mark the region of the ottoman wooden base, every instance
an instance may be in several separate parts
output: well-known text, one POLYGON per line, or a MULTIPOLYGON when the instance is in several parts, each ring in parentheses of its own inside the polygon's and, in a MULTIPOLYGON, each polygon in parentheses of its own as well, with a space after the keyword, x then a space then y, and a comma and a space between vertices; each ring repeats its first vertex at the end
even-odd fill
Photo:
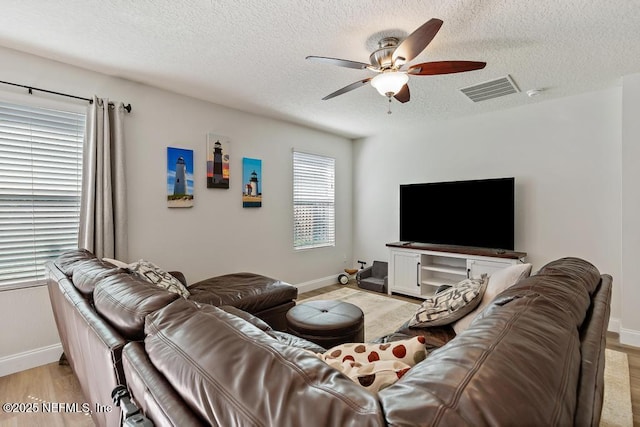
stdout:
POLYGON ((303 302, 290 309, 286 314, 287 322, 287 332, 315 343, 327 349, 340 344, 352 342, 364 342, 364 315, 360 308, 352 304, 334 300, 314 300, 316 301, 303 302))

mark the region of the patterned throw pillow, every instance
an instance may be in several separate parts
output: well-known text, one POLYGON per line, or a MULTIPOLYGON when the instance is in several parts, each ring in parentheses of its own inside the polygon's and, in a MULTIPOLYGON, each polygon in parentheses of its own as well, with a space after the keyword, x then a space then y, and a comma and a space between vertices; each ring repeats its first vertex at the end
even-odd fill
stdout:
POLYGON ((176 293, 185 298, 189 298, 190 294, 188 290, 180 281, 170 274, 151 262, 142 259, 128 265, 128 269, 132 272, 139 274, 143 279, 170 292, 176 293))
POLYGON ((466 315, 452 324, 454 330, 458 335, 468 328, 477 315, 500 293, 524 278, 529 277, 531 272, 532 264, 527 263, 513 265, 495 272, 488 278, 488 283, 481 301, 477 307, 466 315))
POLYGON ((392 384, 400 378, 413 366, 426 358, 425 337, 417 336, 409 339, 380 344, 358 343, 349 343, 336 346, 321 354, 315 355, 334 368, 340 371, 354 381, 372 392, 376 392, 392 384))
POLYGON ((466 279, 452 287, 426 299, 421 305, 409 323, 409 327, 429 327, 449 324, 463 317, 471 311, 479 304, 486 289, 487 283, 487 276, 483 275, 480 279, 466 279))

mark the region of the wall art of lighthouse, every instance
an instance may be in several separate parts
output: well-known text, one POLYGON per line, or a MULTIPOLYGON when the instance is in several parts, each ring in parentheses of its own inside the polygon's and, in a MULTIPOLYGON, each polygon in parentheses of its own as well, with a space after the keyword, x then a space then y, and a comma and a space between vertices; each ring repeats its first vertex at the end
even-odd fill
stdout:
POLYGON ((228 189, 230 176, 229 172, 229 147, 230 143, 229 138, 211 133, 207 133, 207 188, 219 188, 228 189))
POLYGON ((167 197, 168 207, 192 207, 194 199, 193 170, 193 150, 168 147, 167 150, 167 197))
POLYGON ((242 165, 243 163, 243 195, 242 199, 243 203, 243 207, 247 208, 252 207, 261 207, 262 203, 262 161, 258 159, 243 158, 242 165))

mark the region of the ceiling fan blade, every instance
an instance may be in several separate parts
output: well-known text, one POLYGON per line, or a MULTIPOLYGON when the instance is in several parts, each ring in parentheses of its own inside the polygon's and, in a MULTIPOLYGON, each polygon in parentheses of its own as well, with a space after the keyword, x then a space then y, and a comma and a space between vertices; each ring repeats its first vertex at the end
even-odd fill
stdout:
POLYGON ((342 88, 322 98, 322 100, 327 100, 343 94, 350 91, 358 88, 367 84, 372 78, 368 78, 353 83, 342 88))
POLYGON ((405 84, 402 88, 394 97, 397 100, 402 103, 407 103, 410 99, 410 93, 409 88, 407 84, 405 84))
POLYGON ((397 62, 400 58, 402 63, 406 63, 412 60, 423 51, 436 35, 444 21, 434 18, 425 23, 408 36, 407 38, 400 43, 392 55, 393 64, 397 66, 397 62))
POLYGON ((484 68, 487 64, 485 62, 467 61, 437 61, 435 62, 429 62, 418 64, 411 66, 407 72, 412 75, 434 75, 456 73, 476 70, 484 68))
POLYGON ((313 56, 307 56, 306 59, 314 61, 319 62, 325 63, 342 67, 357 69, 365 69, 371 66, 370 64, 360 62, 341 59, 325 57, 313 56))

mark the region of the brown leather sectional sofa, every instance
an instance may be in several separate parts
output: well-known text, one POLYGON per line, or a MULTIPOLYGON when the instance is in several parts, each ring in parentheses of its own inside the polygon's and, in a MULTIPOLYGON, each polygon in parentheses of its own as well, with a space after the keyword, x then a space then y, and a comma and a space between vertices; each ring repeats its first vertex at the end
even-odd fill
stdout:
MULTIPOLYGON (((427 337, 427 342, 441 346, 392 385, 373 395, 305 350, 322 351, 313 344, 275 330, 260 319, 235 307, 220 308, 182 298, 165 301, 155 295, 145 299, 147 310, 136 336, 126 337, 112 319, 100 317, 94 290, 95 311, 90 302, 70 296, 63 284, 77 286, 76 277, 52 277, 50 285, 52 301, 65 352, 92 355, 93 370, 77 362, 72 365, 81 382, 90 382, 90 390, 103 389, 106 395, 95 394, 85 397, 104 403, 111 390, 98 384, 114 382, 105 366, 112 366, 118 381, 125 381, 136 403, 156 425, 180 426, 199 425, 239 426, 464 426, 538 426, 599 425, 603 397, 605 336, 608 324, 612 277, 600 274, 592 264, 576 258, 565 258, 547 264, 538 273, 514 285, 496 297, 464 332, 456 336, 446 327, 418 330, 404 328, 380 341, 399 339, 419 333, 427 337), (153 310, 147 299, 157 300, 153 310)), ((118 425, 113 418, 95 419, 99 425, 118 425)))
MULTIPOLYGON (((45 264, 48 276, 48 289, 55 319, 66 358, 76 374, 89 405, 114 406, 111 400, 111 391, 119 384, 125 384, 126 380, 122 366, 122 351, 126 343, 145 339, 144 326, 146 316, 168 305, 181 297, 151 284, 129 271, 97 258, 87 250, 74 250, 61 255, 57 260, 45 264)), ((189 286, 190 300, 233 310, 237 307, 258 316, 276 330, 286 330, 286 312, 296 304, 297 288, 277 280, 253 273, 237 273, 207 279, 189 286)), ((120 422, 119 407, 110 412, 94 412, 91 417, 98 426, 117 426, 120 422)), ((186 285, 185 276, 178 271, 172 274, 186 285)))

